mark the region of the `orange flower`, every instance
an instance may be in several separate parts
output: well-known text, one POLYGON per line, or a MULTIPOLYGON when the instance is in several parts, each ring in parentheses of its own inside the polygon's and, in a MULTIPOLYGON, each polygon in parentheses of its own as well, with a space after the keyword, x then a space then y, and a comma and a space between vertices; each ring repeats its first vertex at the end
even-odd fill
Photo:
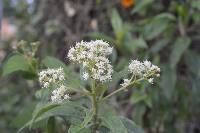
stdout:
POLYGON ((133 4, 134 6, 135 0, 121 0, 121 3, 124 8, 128 8, 132 6, 133 4))

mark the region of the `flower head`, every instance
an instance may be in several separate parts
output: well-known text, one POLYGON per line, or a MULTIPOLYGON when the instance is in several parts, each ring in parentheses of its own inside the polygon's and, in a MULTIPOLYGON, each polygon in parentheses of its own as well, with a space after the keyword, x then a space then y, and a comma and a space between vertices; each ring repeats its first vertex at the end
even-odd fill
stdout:
POLYGON ((62 85, 56 89, 52 92, 51 101, 56 103, 60 103, 64 101, 65 100, 69 100, 70 98, 69 94, 67 94, 67 90, 65 86, 63 85, 62 85))
POLYGON ((68 57, 71 61, 82 64, 83 67, 85 71, 82 76, 86 81, 90 76, 90 78, 103 82, 111 79, 111 77, 113 70, 109 60, 108 60, 106 56, 110 55, 112 52, 113 47, 110 47, 108 43, 101 40, 97 40, 95 41, 85 42, 83 41, 79 42, 73 47, 69 50, 68 57))
POLYGON ((76 43, 77 44, 73 47, 71 47, 68 53, 68 57, 70 60, 75 62, 82 63, 87 61, 92 60, 97 57, 100 56, 106 56, 111 54, 112 53, 112 49, 114 48, 110 47, 108 43, 101 40, 97 40, 95 41, 85 42, 83 41, 76 43))
POLYGON ((145 69, 144 66, 140 61, 136 60, 132 60, 130 64, 129 65, 129 70, 133 75, 138 76, 142 76, 144 69, 145 69))
POLYGON ((44 70, 40 72, 39 72, 38 76, 39 74, 39 81, 43 88, 48 88, 50 84, 57 83, 64 81, 65 79, 63 68, 60 67, 59 69, 50 69, 44 70))
POLYGON ((141 62, 137 60, 132 60, 130 64, 129 65, 129 70, 132 75, 132 78, 130 79, 124 79, 124 83, 120 84, 123 86, 127 86, 127 84, 130 84, 134 77, 134 79, 146 79, 149 83, 153 84, 153 81, 155 76, 158 77, 160 76, 160 68, 157 66, 152 64, 151 62, 146 60, 146 61, 141 62))
POLYGON ((100 82, 104 82, 108 80, 111 80, 112 75, 113 71, 112 65, 110 65, 110 63, 108 59, 102 56, 96 58, 94 66, 93 65, 91 70, 89 70, 91 73, 91 78, 96 79, 94 80, 99 80, 100 82))

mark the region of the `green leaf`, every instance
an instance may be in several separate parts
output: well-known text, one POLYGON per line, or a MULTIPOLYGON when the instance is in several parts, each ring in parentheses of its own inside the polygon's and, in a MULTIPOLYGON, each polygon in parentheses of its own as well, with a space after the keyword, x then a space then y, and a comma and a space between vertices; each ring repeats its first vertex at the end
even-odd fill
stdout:
POLYGON ((23 55, 19 54, 15 54, 10 57, 8 59, 3 66, 3 74, 1 75, 5 76, 14 72, 19 71, 23 71, 28 72, 29 70, 29 65, 28 61, 23 55))
POLYGON ((91 133, 90 129, 88 128, 84 128, 79 126, 75 126, 74 125, 70 126, 70 127, 68 131, 68 133, 91 133))
POLYGON ((161 82, 162 92, 165 94, 163 95, 167 97, 165 98, 171 99, 171 98, 173 94, 176 83, 176 70, 171 68, 170 67, 166 65, 165 67, 161 69, 162 71, 161 82))
POLYGON ((132 40, 134 41, 132 43, 135 47, 140 48, 148 48, 147 44, 143 38, 141 36, 140 38, 136 38, 132 40))
POLYGON ((175 21, 176 20, 175 16, 169 13, 162 13, 160 14, 156 16, 155 16, 154 20, 158 20, 163 19, 167 21, 175 21))
POLYGON ((75 74, 71 74, 69 79, 68 77, 65 85, 70 88, 72 89, 76 89, 74 90, 79 89, 83 89, 85 85, 85 83, 82 79, 81 81, 80 75, 75 74))
POLYGON ((50 103, 46 104, 48 103, 38 103, 36 106, 34 111, 33 112, 31 120, 28 121, 17 131, 20 132, 25 128, 29 126, 30 127, 32 127, 37 118, 41 116, 42 114, 55 107, 59 105, 58 104, 54 104, 50 103))
POLYGON ((48 56, 46 57, 42 60, 42 65, 43 63, 46 67, 51 68, 57 68, 62 67, 66 73, 69 73, 70 70, 68 70, 67 66, 61 61, 53 57, 48 56))
POLYGON ((123 124, 123 123, 120 119, 116 114, 114 110, 109 106, 105 104, 101 104, 100 106, 101 108, 99 110, 99 115, 104 125, 105 126, 110 129, 112 133, 128 133, 127 129, 126 128, 123 124))
POLYGON ((94 39, 102 39, 111 43, 112 44, 110 45, 115 44, 115 40, 111 37, 107 35, 103 34, 105 33, 93 32, 91 32, 86 35, 94 39))
POLYGON ((33 124, 35 120, 43 114, 54 108, 61 105, 57 104, 51 103, 45 104, 47 103, 39 103, 36 107, 35 111, 33 113, 33 117, 32 118, 30 127, 32 126, 32 122, 33 124))
POLYGON ((88 110, 86 111, 86 115, 84 119, 84 120, 81 125, 82 127, 86 127, 91 120, 92 120, 93 116, 93 111, 92 110, 88 110))
POLYGON ((29 121, 32 117, 32 113, 35 107, 35 103, 30 103, 30 104, 25 107, 25 108, 21 110, 21 113, 12 120, 11 127, 18 128, 22 127, 23 125, 29 121))
POLYGON ((132 52, 132 53, 136 51, 137 50, 143 48, 141 49, 147 48, 148 48, 148 47, 145 41, 142 37, 138 38, 133 38, 131 34, 126 34, 125 39, 125 46, 127 47, 127 51, 132 52))
POLYGON ((36 92, 35 94, 36 98, 42 102, 48 102, 49 100, 49 96, 51 95, 53 88, 51 87, 45 89, 41 89, 37 91, 36 92))
POLYGON ((134 109, 134 113, 132 115, 134 122, 135 122, 140 125, 144 124, 143 123, 143 117, 145 113, 146 109, 146 105, 142 104, 138 104, 134 106, 135 108, 134 109))
POLYGON ((193 19, 195 23, 199 23, 200 21, 200 13, 196 12, 195 11, 192 15, 192 19, 193 19))
POLYGON ((118 116, 111 116, 113 115, 109 116, 111 115, 104 117, 103 116, 102 120, 105 124, 105 126, 106 126, 110 129, 112 133, 128 133, 128 131, 124 125, 123 123, 118 116))
POLYGON ((190 38, 188 37, 179 37, 175 42, 174 46, 173 46, 171 55, 170 56, 170 66, 171 68, 175 68, 177 63, 178 63, 181 57, 184 52, 189 46, 191 42, 190 38))
POLYGON ((100 127, 99 128, 99 133, 110 133, 110 131, 107 127, 103 126, 102 126, 100 127))
POLYGON ((126 118, 121 116, 120 119, 121 120, 128 131, 128 133, 144 133, 144 131, 132 121, 126 118))
POLYGON ((152 108, 152 96, 151 95, 147 95, 144 100, 145 104, 149 107, 152 108))
POLYGON ((187 50, 184 56, 184 57, 187 67, 191 73, 192 73, 198 77, 200 77, 200 59, 199 61, 200 57, 200 54, 196 52, 189 50, 187 50))
POLYGON ((48 133, 55 133, 56 132, 56 128, 55 117, 50 117, 47 122, 47 130, 46 128, 47 132, 48 133))
POLYGON ((74 102, 68 101, 68 102, 61 104, 61 105, 49 103, 45 105, 46 104, 39 104, 36 108, 36 109, 33 114, 32 120, 31 120, 24 125, 18 132, 22 131, 25 128, 32 125, 33 124, 41 121, 42 120, 50 118, 48 117, 56 116, 63 117, 67 119, 70 123, 77 124, 81 124, 82 121, 85 115, 84 109, 80 103, 76 102, 74 102))
POLYGON ((199 10, 200 10, 200 1, 192 1, 192 4, 191 4, 193 8, 195 8, 199 10))
POLYGON ((105 104, 101 104, 100 106, 101 108, 99 110, 99 115, 103 123, 103 126, 105 126, 110 129, 111 132, 114 133, 143 133, 143 132, 135 123, 130 120, 127 119, 123 117, 118 116, 115 112, 110 106, 105 104))
POLYGON ((47 106, 43 108, 38 111, 37 112, 34 116, 33 119, 35 118, 36 121, 41 120, 45 118, 47 118, 51 116, 68 116, 69 119, 69 116, 71 120, 78 120, 79 123, 81 118, 82 119, 84 112, 83 113, 84 108, 82 107, 81 106, 78 102, 73 102, 69 101, 65 103, 60 105, 56 104, 47 104, 47 106))
POLYGON ((141 14, 141 15, 145 13, 148 6, 152 4, 154 0, 139 0, 137 1, 136 2, 136 3, 132 11, 130 12, 133 14, 137 13, 141 14))
POLYGON ((152 19, 149 21, 147 21, 144 27, 144 29, 143 34, 145 39, 150 40, 156 37, 160 34, 169 26, 170 26, 169 24, 176 19, 175 18, 173 15, 172 15, 168 13, 163 13, 161 14, 160 14, 156 16, 152 19))
POLYGON ((132 104, 135 104, 146 99, 147 95, 142 93, 143 92, 138 91, 134 91, 132 95, 131 94, 131 99, 130 99, 132 104))
POLYGON ((113 29, 116 36, 120 36, 120 35, 123 30, 123 23, 121 18, 117 10, 115 9, 112 10, 111 19, 111 24, 113 29))
POLYGON ((160 39, 159 41, 155 43, 156 44, 152 46, 150 50, 151 52, 155 54, 156 53, 157 53, 161 50, 169 43, 169 39, 167 38, 163 38, 165 39, 160 39))

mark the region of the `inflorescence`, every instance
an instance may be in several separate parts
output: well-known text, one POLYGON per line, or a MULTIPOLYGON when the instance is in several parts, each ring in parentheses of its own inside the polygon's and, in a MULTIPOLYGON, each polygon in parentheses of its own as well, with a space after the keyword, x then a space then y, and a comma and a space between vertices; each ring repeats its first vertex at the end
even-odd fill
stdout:
MULTIPOLYGON (((95 41, 85 42, 83 41, 79 42, 73 47, 71 47, 68 53, 68 58, 73 62, 81 64, 83 68, 82 78, 85 80, 92 79, 99 82, 104 82, 108 81, 112 79, 113 68, 108 58, 106 57, 109 56, 112 52, 113 48, 106 42, 101 40, 97 40, 95 41)), ((56 69, 49 69, 41 71, 38 75, 39 75, 39 81, 41 85, 43 88, 47 88, 53 85, 56 88, 52 91, 51 100, 52 102, 61 103, 62 101, 70 99, 70 97, 68 93, 67 92, 67 87, 63 85, 65 78, 63 68, 60 68, 56 69)), ((146 80, 150 83, 153 84, 154 77, 159 77, 160 75, 160 69, 158 66, 154 65, 149 61, 145 61, 141 62, 137 60, 132 60, 128 67, 130 72, 131 78, 127 79, 124 79, 124 81, 121 85, 123 86, 121 87, 126 87, 135 81, 140 79, 142 80, 146 80)))
POLYGON ((113 49, 114 48, 110 47, 108 43, 101 40, 97 40, 95 41, 85 42, 83 41, 79 42, 73 47, 69 50, 68 57, 71 61, 82 64, 83 67, 85 71, 83 72, 82 76, 84 80, 88 80, 86 79, 91 78, 97 81, 104 82, 111 79, 113 71, 112 65, 111 65, 109 60, 108 60, 107 56, 111 54, 113 49))
POLYGON ((64 87, 63 83, 65 79, 63 68, 59 67, 61 68, 55 69, 50 69, 44 70, 40 72, 39 72, 38 76, 39 74, 39 81, 41 85, 43 88, 47 88, 53 85, 58 87, 54 90, 53 90, 51 98, 52 103, 53 102, 60 103, 64 100, 68 100, 70 98, 68 94, 67 95, 67 90, 65 86, 64 87))
POLYGON ((59 83, 65 80, 63 68, 58 68, 60 69, 50 69, 44 70, 39 73, 39 81, 43 88, 47 88, 51 85, 49 84, 59 83))
POLYGON ((149 61, 145 60, 147 61, 141 62, 137 60, 132 60, 131 63, 130 62, 128 69, 129 67, 129 72, 130 72, 132 76, 131 79, 124 79, 124 81, 121 85, 124 87, 129 85, 133 80, 142 79, 146 79, 149 83, 153 84, 153 81, 155 76, 158 77, 160 76, 160 68, 158 66, 154 65, 149 61))
POLYGON ((66 89, 67 91, 66 86, 62 85, 61 86, 54 90, 53 90, 51 98, 51 101, 57 103, 62 103, 63 100, 67 100, 71 98, 70 97, 68 93, 67 95, 66 89))

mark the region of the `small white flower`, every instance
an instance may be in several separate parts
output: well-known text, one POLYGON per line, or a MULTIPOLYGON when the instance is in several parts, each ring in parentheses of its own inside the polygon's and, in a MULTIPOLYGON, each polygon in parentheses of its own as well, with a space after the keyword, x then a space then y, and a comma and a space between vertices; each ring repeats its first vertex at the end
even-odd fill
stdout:
POLYGON ((149 78, 148 81, 149 83, 153 84, 153 78, 149 78))
POLYGON ((143 74, 143 72, 145 68, 143 64, 144 63, 139 62, 141 61, 136 60, 132 60, 130 64, 129 65, 129 71, 135 76, 140 76, 140 78, 143 74))
POLYGON ((112 52, 113 48, 109 46, 109 44, 108 43, 101 40, 97 40, 95 41, 85 42, 83 41, 76 43, 76 45, 69 50, 68 57, 71 61, 78 63, 81 63, 84 69, 88 71, 90 73, 84 72, 83 75, 82 74, 84 80, 88 79, 88 77, 90 77, 101 82, 104 82, 111 79, 111 77, 113 70, 111 65, 109 61, 106 56, 110 55, 112 52))
POLYGON ((122 84, 119 84, 124 87, 125 87, 129 85, 131 81, 130 79, 124 79, 122 84))
POLYGON ((108 80, 111 80, 113 71, 112 65, 110 65, 110 63, 108 59, 105 57, 101 56, 96 58, 95 57, 95 62, 96 60, 95 64, 91 70, 91 76, 92 78, 100 81, 100 82, 104 82, 108 80))
POLYGON ((48 82, 44 82, 43 86, 44 88, 48 88, 49 84, 48 82))
POLYGON ((150 69, 152 64, 151 63, 151 62, 146 60, 146 61, 143 62, 143 63, 145 67, 145 69, 150 69))
POLYGON ((160 75, 160 68, 158 66, 154 65, 149 61, 144 61, 143 63, 145 67, 144 73, 144 77, 153 76, 159 77, 160 75))
POLYGON ((84 80, 87 80, 89 78, 89 74, 86 72, 84 72, 82 76, 84 80))
MULTIPOLYGON (((142 79, 140 78, 147 79, 149 83, 153 84, 153 81, 155 76, 158 77, 160 76, 160 68, 158 66, 154 65, 149 61, 146 60, 146 61, 141 62, 137 60, 132 60, 130 64, 129 65, 129 70, 133 77, 137 79, 142 79)), ((125 83, 121 84, 124 85, 125 87, 127 81, 129 80, 123 82, 125 83)))
POLYGON ((160 77, 160 74, 156 74, 156 77, 160 77))
POLYGON ((63 68, 58 68, 60 69, 49 69, 41 71, 38 75, 39 75, 39 81, 43 88, 48 88, 50 84, 57 83, 61 82, 65 80, 63 68))
POLYGON ((159 73, 160 73, 160 68, 158 66, 154 65, 152 65, 150 69, 151 71, 155 71, 159 73))
POLYGON ((65 94, 63 98, 65 100, 69 100, 70 98, 69 94, 65 94))
POLYGON ((64 101, 65 100, 69 100, 70 98, 69 94, 67 94, 67 90, 65 86, 63 85, 62 85, 56 89, 52 92, 51 101, 56 103, 60 103, 64 101))

